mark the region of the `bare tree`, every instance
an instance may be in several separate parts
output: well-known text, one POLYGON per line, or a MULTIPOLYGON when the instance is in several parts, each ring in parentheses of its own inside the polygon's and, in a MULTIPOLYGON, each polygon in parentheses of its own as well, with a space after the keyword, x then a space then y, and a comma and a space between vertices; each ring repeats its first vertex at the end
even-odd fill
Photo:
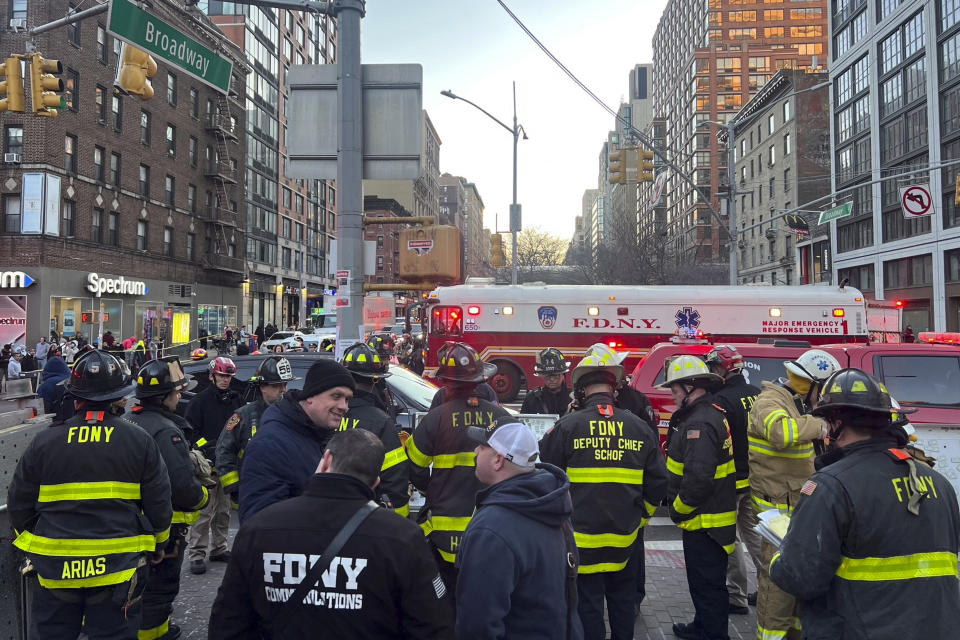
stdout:
MULTIPOLYGON (((517 242, 517 257, 518 271, 529 275, 545 269, 562 265, 569 245, 569 241, 546 232, 537 227, 531 227, 521 231, 518 235, 517 242)), ((512 264, 512 243, 508 241, 504 243, 506 258, 506 264, 512 264)))

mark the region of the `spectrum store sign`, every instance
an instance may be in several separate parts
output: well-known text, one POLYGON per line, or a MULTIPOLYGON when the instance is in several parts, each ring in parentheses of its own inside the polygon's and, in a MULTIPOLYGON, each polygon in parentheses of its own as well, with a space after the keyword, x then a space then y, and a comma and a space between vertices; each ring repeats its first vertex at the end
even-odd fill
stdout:
POLYGON ((92 272, 87 275, 87 289, 97 297, 101 297, 103 293, 126 295, 144 295, 149 292, 145 282, 141 281, 125 279, 122 275, 116 278, 107 278, 101 277, 98 273, 92 272))

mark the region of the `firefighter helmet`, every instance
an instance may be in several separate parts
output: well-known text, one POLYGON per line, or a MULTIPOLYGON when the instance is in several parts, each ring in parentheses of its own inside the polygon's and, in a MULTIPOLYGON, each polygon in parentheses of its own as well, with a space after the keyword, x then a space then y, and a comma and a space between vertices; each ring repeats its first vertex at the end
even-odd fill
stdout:
POLYGON ((476 351, 469 345, 459 342, 446 342, 438 351, 438 358, 439 366, 436 374, 437 378, 451 381, 472 382, 480 383, 497 373, 497 365, 482 362, 476 351))
POLYGON ((557 349, 552 347, 542 350, 537 354, 534 369, 535 373, 542 376, 551 375, 562 375, 568 372, 570 368, 569 362, 566 362, 562 353, 557 349))
POLYGON ((663 388, 668 388, 675 383, 722 383, 723 379, 718 375, 710 371, 706 363, 698 357, 691 355, 679 355, 667 361, 665 381, 656 386, 663 388))
POLYGON ((94 402, 107 402, 123 398, 131 392, 134 386, 129 369, 124 361, 117 359, 113 354, 98 350, 89 350, 76 360, 65 385, 66 391, 77 398, 94 402))
POLYGON ((890 396, 885 386, 866 372, 855 368, 841 369, 824 382, 819 404, 810 413, 816 416, 826 416, 839 409, 853 409, 869 412, 886 414, 892 418, 893 408, 890 396))
POLYGON ((590 356, 594 356, 605 362, 608 365, 613 364, 618 365, 622 365, 623 361, 630 355, 629 352, 618 352, 606 344, 602 343, 595 343, 588 348, 584 355, 584 359, 590 356))
POLYGON ((286 384, 291 381, 301 379, 298 377, 294 376, 292 366, 289 360, 281 356, 271 356, 262 360, 250 382, 259 385, 282 384, 286 384))
POLYGON ((812 349, 803 353, 795 360, 785 362, 784 366, 789 373, 804 379, 818 382, 822 382, 837 372, 842 368, 838 360, 827 352, 817 349, 812 349))
POLYGON ((744 363, 743 356, 737 351, 736 347, 728 345, 717 345, 706 354, 704 360, 708 366, 716 366, 721 367, 727 374, 741 371, 744 367, 744 363))
POLYGON ((382 356, 386 356, 388 357, 394 355, 395 347, 395 341, 393 336, 389 333, 378 333, 371 335, 367 342, 367 346, 368 346, 382 356))
POLYGON ((202 360, 207 358, 207 353, 205 349, 201 348, 196 348, 198 349, 193 350, 191 354, 191 360, 195 361, 202 360))
POLYGON ((359 342, 350 346, 344 353, 341 364, 355 376, 367 378, 384 378, 390 376, 388 359, 379 353, 368 343, 359 342))
POLYGON ((188 381, 177 356, 169 356, 148 361, 138 370, 135 396, 140 399, 152 397, 164 397, 175 390, 182 389, 188 385, 188 381))
POLYGON ((216 357, 210 364, 210 374, 218 374, 231 376, 235 376, 237 371, 236 366, 230 357, 216 357))
POLYGON ((575 367, 572 372, 571 381, 574 388, 583 387, 590 384, 603 382, 615 387, 622 381, 624 374, 624 367, 615 360, 611 361, 610 356, 588 350, 587 354, 575 367))

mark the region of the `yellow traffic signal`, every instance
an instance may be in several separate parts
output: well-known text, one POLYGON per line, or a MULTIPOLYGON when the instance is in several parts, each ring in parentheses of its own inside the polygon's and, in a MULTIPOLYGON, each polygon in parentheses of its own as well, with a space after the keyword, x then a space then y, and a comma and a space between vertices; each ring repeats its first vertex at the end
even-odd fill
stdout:
POLYGON ((505 258, 503 248, 503 243, 502 236, 498 234, 493 234, 491 237, 491 266, 498 267, 504 266, 505 262, 505 258))
POLYGON ((627 182, 626 171, 626 154, 625 150, 619 150, 609 155, 608 162, 608 168, 609 174, 608 181, 612 184, 624 184, 627 182))
POLYGON ((57 60, 46 60, 40 53, 36 53, 31 56, 31 83, 32 107, 34 114, 39 116, 54 117, 58 115, 57 108, 61 107, 61 96, 57 93, 63 91, 63 81, 51 74, 62 74, 62 64, 57 60))
POLYGON ((13 56, 6 59, 3 65, 0 65, 0 75, 6 79, 0 83, 0 112, 25 112, 25 96, 23 82, 23 74, 20 58, 13 56))
POLYGON ((652 182, 654 179, 654 164, 653 162, 654 156, 653 152, 645 150, 638 150, 638 182, 652 182))
POLYGON ((143 100, 150 100, 154 95, 154 91, 148 79, 153 77, 157 72, 157 63, 147 52, 124 43, 121 59, 121 67, 115 85, 128 94, 139 96, 143 100))

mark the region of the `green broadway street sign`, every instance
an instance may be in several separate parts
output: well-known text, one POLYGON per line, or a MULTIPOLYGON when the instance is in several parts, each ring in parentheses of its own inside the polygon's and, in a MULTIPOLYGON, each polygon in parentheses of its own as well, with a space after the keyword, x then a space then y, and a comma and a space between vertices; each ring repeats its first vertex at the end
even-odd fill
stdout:
POLYGON ((849 202, 837 207, 821 212, 818 223, 821 225, 829 221, 849 216, 852 212, 852 202, 849 202))
POLYGON ((177 29, 145 11, 129 0, 110 0, 107 31, 118 38, 159 58, 191 75, 222 93, 228 94, 233 64, 177 29))

